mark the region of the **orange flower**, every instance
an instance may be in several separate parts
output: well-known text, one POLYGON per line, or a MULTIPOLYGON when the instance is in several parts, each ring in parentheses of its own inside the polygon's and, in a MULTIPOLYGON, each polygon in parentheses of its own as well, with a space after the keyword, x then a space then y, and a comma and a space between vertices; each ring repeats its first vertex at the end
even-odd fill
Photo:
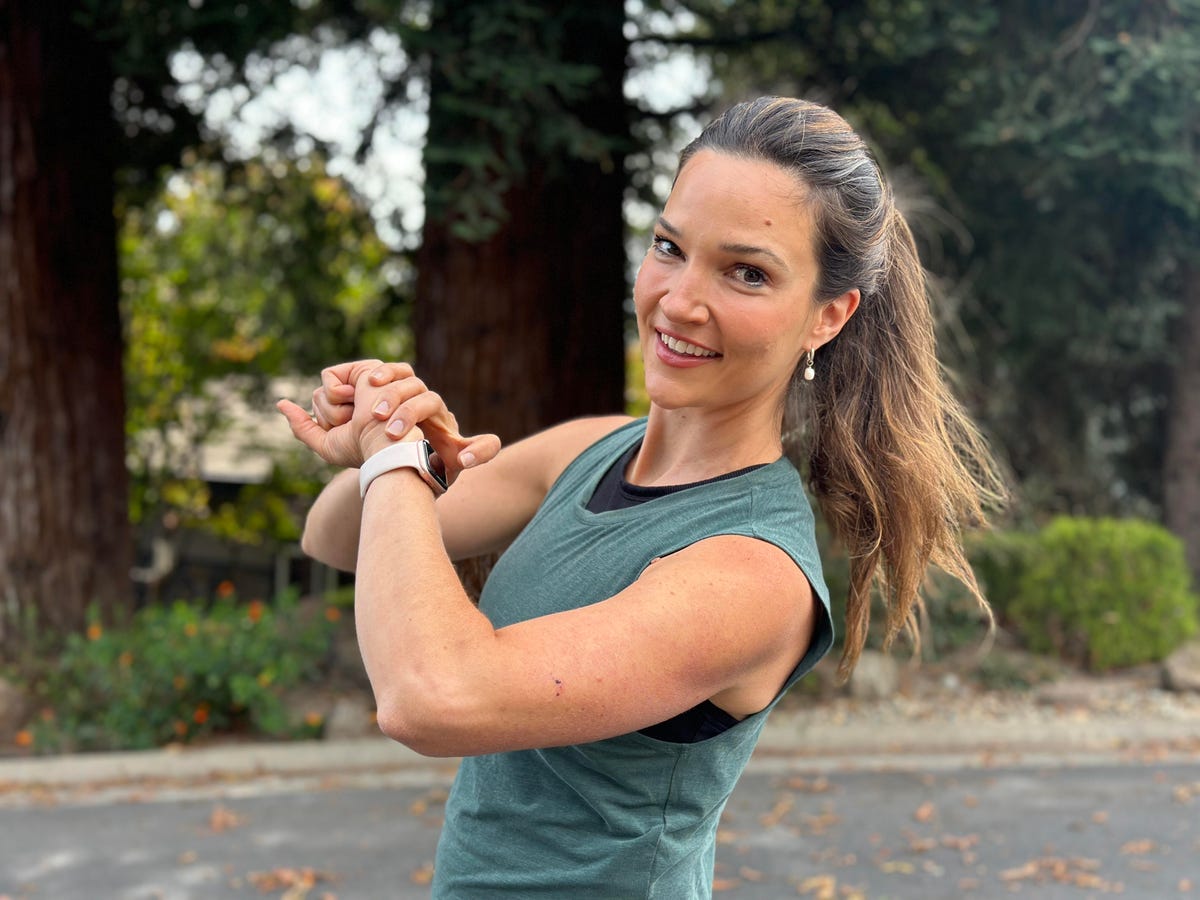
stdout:
POLYGON ((183 631, 185 635, 190 638, 196 636, 198 632, 198 626, 193 622, 189 622, 185 624, 183 631))
POLYGON ((208 720, 209 714, 209 708, 207 704, 201 704, 194 712, 192 717, 194 722, 199 725, 203 725, 208 720))
POLYGON ((17 732, 14 738, 14 742, 18 747, 25 748, 32 746, 34 739, 32 733, 27 730, 22 730, 17 732))
POLYGON ((252 623, 256 623, 260 621, 264 612, 264 605, 261 600, 256 599, 250 602, 247 609, 247 616, 252 623))
POLYGON ((311 728, 315 728, 320 727, 323 722, 323 716, 316 712, 310 711, 305 716, 304 720, 306 725, 311 728))
POLYGON ((88 626, 86 633, 88 640, 94 641, 99 639, 103 634, 103 628, 97 623, 93 623, 88 626))
POLYGON ((132 665, 133 659, 133 654, 129 651, 123 651, 118 658, 118 664, 123 668, 128 668, 132 665))
POLYGON ((216 594, 223 599, 232 596, 235 592, 235 587, 232 581, 228 580, 223 580, 217 585, 216 594))
POLYGON ((173 730, 177 736, 182 737, 186 735, 188 731, 188 725, 183 721, 177 720, 173 722, 173 730))
POLYGON ((325 610, 325 618, 330 622, 336 622, 340 620, 342 613, 337 607, 327 606, 325 610))

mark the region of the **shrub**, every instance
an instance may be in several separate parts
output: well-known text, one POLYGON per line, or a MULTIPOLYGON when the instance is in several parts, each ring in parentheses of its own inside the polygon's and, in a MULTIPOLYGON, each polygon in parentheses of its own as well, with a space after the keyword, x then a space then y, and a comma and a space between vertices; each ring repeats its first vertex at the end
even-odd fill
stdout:
POLYGON ((1143 520, 1057 518, 1036 537, 1036 544, 1025 559, 1018 586, 1007 612, 1029 647, 1036 652, 1055 652, 1067 661, 1098 671, 1162 659, 1197 629, 1198 599, 1189 589, 1189 573, 1180 541, 1161 527, 1143 520))
POLYGON ((335 615, 302 614, 294 596, 287 595, 270 605, 257 600, 240 603, 230 596, 217 599, 212 605, 180 602, 141 609, 123 626, 104 628, 94 617, 85 635, 71 634, 59 658, 37 678, 34 692, 43 710, 32 728, 37 751, 56 751, 147 748, 221 732, 244 730, 276 737, 295 736, 299 729, 288 721, 281 695, 316 674, 327 657, 335 615))
POLYGON ((1021 578, 1038 546, 1037 534, 1023 531, 994 530, 971 533, 968 537, 966 549, 981 590, 992 609, 998 623, 1007 622, 1010 608, 1019 593, 1021 578))

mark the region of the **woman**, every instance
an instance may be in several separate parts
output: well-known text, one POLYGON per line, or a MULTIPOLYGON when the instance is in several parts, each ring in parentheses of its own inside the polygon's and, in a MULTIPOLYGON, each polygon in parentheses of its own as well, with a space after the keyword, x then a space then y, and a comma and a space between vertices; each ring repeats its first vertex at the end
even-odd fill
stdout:
POLYGON ((805 491, 784 450, 804 449, 810 487, 853 562, 842 673, 848 675, 865 641, 872 581, 884 588, 889 639, 914 620, 918 584, 931 561, 961 578, 979 596, 959 543, 960 526, 983 522, 981 504, 999 490, 986 450, 940 379, 923 276, 908 228, 865 145, 836 113, 802 100, 764 98, 729 109, 687 148, 633 291, 650 408, 647 418, 604 417, 567 422, 499 451, 495 437, 463 438, 445 405, 402 364, 350 363, 327 370, 313 400, 316 421, 287 400, 280 404, 297 437, 331 463, 362 469, 337 476, 317 499, 307 522, 303 547, 318 559, 357 572, 356 619, 384 733, 426 754, 465 756, 448 803, 436 864, 435 897, 706 897, 711 892, 717 820, 773 705, 831 648, 833 629, 805 491), (504 549, 476 609, 460 586, 450 560, 504 549), (420 441, 428 440, 445 471, 430 472, 420 441), (435 501, 439 475, 453 486, 435 501))

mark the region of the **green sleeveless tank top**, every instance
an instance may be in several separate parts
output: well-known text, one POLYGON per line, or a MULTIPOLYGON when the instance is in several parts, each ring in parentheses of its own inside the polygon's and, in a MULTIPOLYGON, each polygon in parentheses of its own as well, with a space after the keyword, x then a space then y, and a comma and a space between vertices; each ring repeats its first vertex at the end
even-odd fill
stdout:
POLYGON ((534 518, 494 566, 479 606, 496 628, 607 599, 633 582, 651 561, 713 535, 745 535, 769 542, 785 550, 807 577, 819 602, 815 638, 782 689, 766 709, 699 743, 668 743, 635 732, 587 744, 469 757, 462 761, 447 804, 445 822, 437 851, 433 896, 450 900, 497 897, 613 900, 710 898, 717 826, 724 805, 751 755, 768 713, 785 691, 829 651, 833 638, 828 596, 816 548, 813 515, 797 471, 785 459, 734 477, 695 486, 631 508, 592 513, 585 506, 605 471, 645 433, 644 418, 622 427, 584 451, 560 476, 534 518))

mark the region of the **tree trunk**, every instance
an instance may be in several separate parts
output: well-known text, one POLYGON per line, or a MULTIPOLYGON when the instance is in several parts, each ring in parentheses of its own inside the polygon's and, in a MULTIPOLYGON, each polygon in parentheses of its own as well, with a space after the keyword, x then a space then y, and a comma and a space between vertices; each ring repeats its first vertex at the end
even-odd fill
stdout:
MULTIPOLYGON (((497 194, 504 208, 500 231, 481 241, 458 236, 452 218, 427 199, 414 320, 419 374, 447 400, 465 433, 495 432, 506 442, 575 415, 621 411, 624 393, 623 323, 626 292, 622 205, 624 182, 622 149, 613 153, 605 164, 571 157, 566 147, 545 151, 545 135, 522 137, 522 170, 501 173, 509 186, 497 194)), ((564 103, 565 113, 622 148, 629 137, 622 88, 626 57, 621 7, 577 2, 544 5, 553 38, 539 45, 567 63, 595 66, 599 74, 585 96, 564 103)), ((463 69, 450 53, 434 54, 428 147, 449 147, 492 139, 480 119, 461 112, 462 103, 484 99, 502 109, 507 103, 516 122, 529 117, 529 107, 488 83, 463 83, 463 69)), ((451 34, 463 53, 480 53, 471 25, 481 18, 479 2, 442 4, 435 27, 451 34)), ((465 167, 430 165, 428 150, 426 197, 464 183, 465 167)), ((509 56, 509 66, 533 65, 518 46, 491 47, 509 56)), ((552 129, 557 123, 537 119, 534 127, 552 129)))
POLYGON ((30 623, 42 630, 78 629, 91 603, 106 612, 129 602, 131 551, 124 445, 124 409, 113 193, 112 125, 106 60, 71 22, 70 4, 35 0, 0 0, 0 654, 11 655, 30 623))
POLYGON ((1200 590, 1200 266, 1193 263, 1184 266, 1182 277, 1183 314, 1176 337, 1177 350, 1168 409, 1167 442, 1164 460, 1164 508, 1166 524, 1184 542, 1194 585, 1200 590))

